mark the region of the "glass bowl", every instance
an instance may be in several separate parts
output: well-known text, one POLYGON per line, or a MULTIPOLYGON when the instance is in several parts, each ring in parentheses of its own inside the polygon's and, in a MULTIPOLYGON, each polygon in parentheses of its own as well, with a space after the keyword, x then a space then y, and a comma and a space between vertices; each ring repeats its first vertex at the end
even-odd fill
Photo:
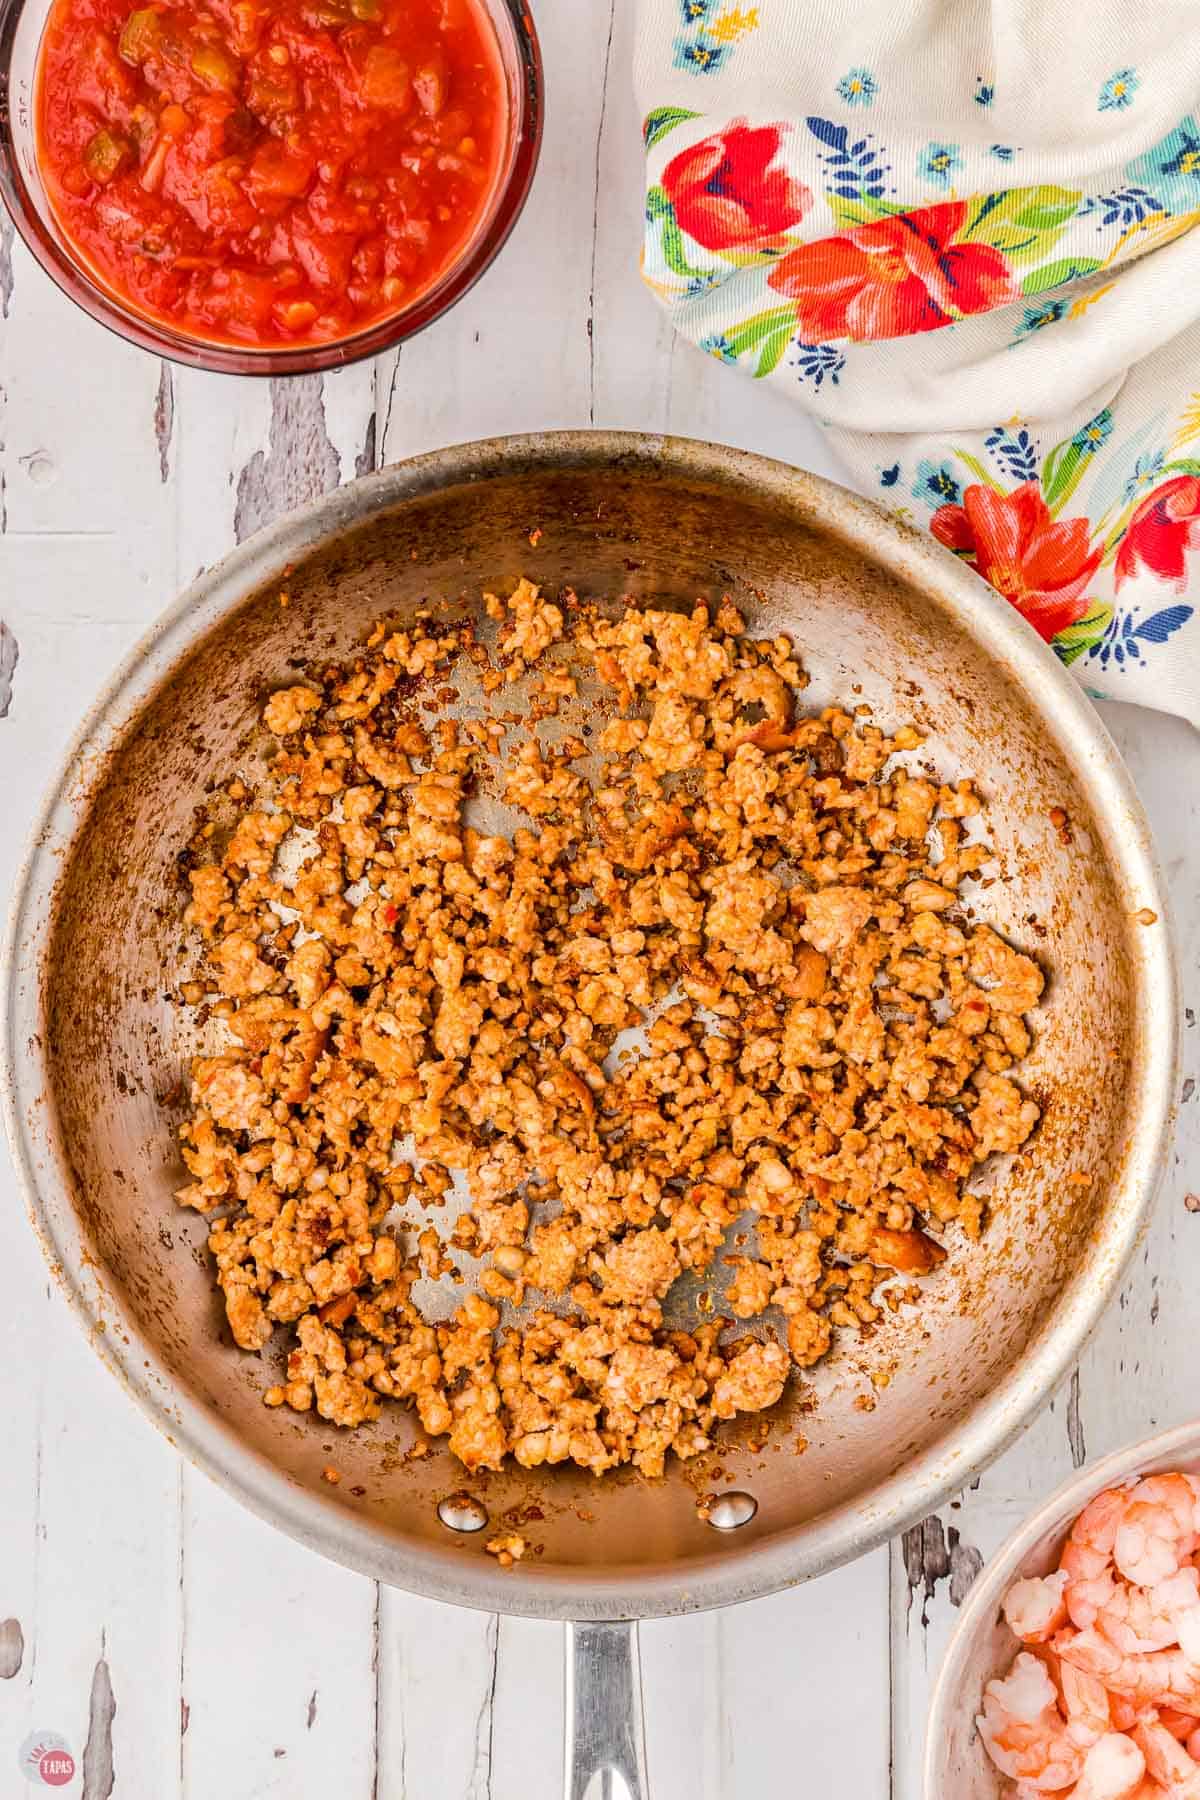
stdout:
POLYGON ((532 183, 542 136, 543 79, 540 49, 526 0, 478 0, 497 40, 507 88, 509 130, 490 205, 456 262, 406 307, 347 337, 311 345, 257 347, 205 340, 138 313, 104 285, 77 258, 54 215, 37 162, 35 128, 35 80, 38 51, 51 0, 0 0, 0 194, 24 243, 58 287, 93 318, 129 342, 169 360, 214 372, 266 376, 318 372, 343 366, 380 353, 409 338, 441 316, 474 285, 499 252, 519 216, 532 183))

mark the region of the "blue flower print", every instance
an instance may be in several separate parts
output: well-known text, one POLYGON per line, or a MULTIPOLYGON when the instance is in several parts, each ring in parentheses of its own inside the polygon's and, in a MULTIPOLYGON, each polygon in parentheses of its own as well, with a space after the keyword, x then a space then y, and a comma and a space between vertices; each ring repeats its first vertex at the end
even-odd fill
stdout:
POLYGON ((702 25, 715 11, 719 0, 679 0, 684 27, 692 27, 702 25))
POLYGON ((737 363, 737 352, 724 333, 716 333, 699 340, 699 348, 723 363, 732 364, 737 363))
POLYGON ((1024 425, 1015 434, 1008 426, 996 426, 985 439, 985 445, 1004 469, 1019 483, 1036 479, 1038 472, 1038 457, 1036 445, 1024 425))
POLYGON ((994 82, 986 81, 981 77, 977 77, 974 98, 976 104, 982 107, 990 107, 993 101, 995 91, 994 82))
POLYGON ((829 151, 821 157, 828 172, 830 194, 838 199, 880 199, 889 185, 886 179, 891 171, 890 165, 882 162, 874 137, 868 132, 851 142, 852 133, 846 125, 811 116, 806 121, 809 130, 829 151))
POLYGON ((1003 162, 1010 162, 1014 154, 1013 147, 994 143, 990 148, 990 152, 994 157, 1003 162))
POLYGON ((815 389, 819 389, 827 378, 836 386, 840 375, 845 366, 845 356, 837 345, 829 344, 809 344, 796 339, 793 346, 798 353, 790 363, 799 370, 800 380, 811 380, 815 389))
POLYGON ((1155 483, 1165 464, 1165 455, 1160 449, 1148 455, 1139 456, 1135 462, 1133 470, 1124 487, 1124 498, 1126 502, 1135 500, 1155 483))
POLYGON ((849 70, 836 84, 836 91, 848 105, 869 107, 878 93, 878 85, 870 71, 862 67, 857 67, 849 70))
POLYGON ((891 487, 896 485, 901 473, 901 466, 898 462, 879 471, 880 484, 884 487, 891 487))
POLYGON ((717 73, 734 48, 733 44, 720 42, 701 31, 694 37, 678 37, 673 48, 673 63, 676 68, 698 74, 717 73))
POLYGON ((1107 227, 1118 224, 1124 229, 1139 225, 1148 217, 1162 213, 1163 208, 1158 199, 1143 187, 1132 186, 1119 189, 1106 195, 1089 197, 1080 210, 1079 217, 1100 213, 1099 227, 1107 227))
POLYGON ((1139 78, 1134 68, 1124 68, 1113 73, 1102 85, 1098 99, 1098 110, 1105 111, 1126 109, 1132 104, 1133 96, 1139 85, 1139 78))
POLYGON ((1076 432, 1071 440, 1072 446, 1081 453, 1091 455, 1098 451, 1111 435, 1113 427, 1112 412, 1106 407, 1076 432))
POLYGON ((918 155, 917 169, 918 175, 927 181, 944 188, 948 187, 955 172, 963 166, 958 146, 933 141, 928 144, 918 155))
POLYGON ((1100 639, 1088 647, 1089 658, 1098 658, 1102 668, 1108 669, 1110 658, 1119 669, 1141 663, 1147 645, 1162 644, 1193 616, 1194 608, 1185 604, 1174 604, 1142 620, 1136 607, 1123 614, 1115 614, 1100 639))
POLYGON ((1200 208, 1200 127, 1190 115, 1147 153, 1128 165, 1126 173, 1129 178, 1151 192, 1172 216, 1179 216, 1200 208))
POLYGON ((918 464, 917 477, 912 490, 913 498, 935 508, 947 504, 956 505, 961 503, 961 487, 948 463, 936 464, 925 458, 918 464))
POLYGON ((696 272, 692 274, 688 281, 682 297, 686 300, 696 299, 708 292, 723 280, 721 272, 715 269, 696 272))
POLYGON ((1069 303, 1064 299, 1056 299, 1035 307, 1026 309, 1022 323, 1017 328, 1015 335, 1017 340, 1060 320, 1066 315, 1069 303))

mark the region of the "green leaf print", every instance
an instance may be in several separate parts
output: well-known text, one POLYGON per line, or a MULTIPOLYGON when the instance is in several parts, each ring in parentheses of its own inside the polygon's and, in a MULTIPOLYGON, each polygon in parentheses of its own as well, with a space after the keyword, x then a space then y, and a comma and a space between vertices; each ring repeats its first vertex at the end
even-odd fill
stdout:
POLYGON ((1080 200, 1079 192, 1048 185, 1001 191, 983 197, 975 206, 966 226, 957 236, 957 241, 987 244, 1001 252, 1010 263, 1028 262, 1044 256, 1057 240, 1076 211, 1080 200))
POLYGON ((785 343, 795 328, 797 310, 795 304, 788 306, 775 307, 754 315, 726 333, 729 348, 735 356, 739 356, 773 338, 781 332, 785 343))
POLYGON ((795 321, 779 327, 764 341, 755 372, 755 379, 761 379, 770 374, 777 366, 792 335, 795 321))
POLYGON ((1112 424, 1111 410, 1105 408, 1070 438, 1055 446, 1046 456, 1041 477, 1043 497, 1052 513, 1057 515, 1074 493, 1093 458, 1110 433, 1112 424))
POLYGON ((960 448, 956 448, 953 453, 974 476, 981 483, 1002 496, 1006 491, 982 462, 973 455, 960 448))
POLYGON ((672 273, 684 278, 691 278, 699 274, 688 261, 682 234, 676 221, 673 205, 661 185, 650 188, 646 197, 646 215, 648 220, 659 222, 663 261, 672 273))
POLYGON ((647 149, 653 148, 671 131, 680 124, 700 116, 697 112, 673 106, 663 106, 653 109, 647 116, 643 124, 644 144, 647 149))
POLYGON ((1068 666, 1095 644, 1101 640, 1113 616, 1113 606, 1103 602, 1096 602, 1086 616, 1054 636, 1053 648, 1062 662, 1068 666))
POLYGON ((1091 453, 1069 439, 1054 448, 1046 458, 1043 473, 1043 496, 1052 513, 1059 512, 1078 486, 1089 462, 1091 453))
POLYGON ((864 195, 854 199, 828 194, 826 198, 829 210, 840 229, 848 231, 864 224, 901 214, 908 210, 905 206, 864 195))
POLYGON ((1102 265, 1097 259, 1081 256, 1070 256, 1052 261, 1030 272, 1022 281, 1021 290, 1025 296, 1037 295, 1067 282, 1096 272, 1102 265))

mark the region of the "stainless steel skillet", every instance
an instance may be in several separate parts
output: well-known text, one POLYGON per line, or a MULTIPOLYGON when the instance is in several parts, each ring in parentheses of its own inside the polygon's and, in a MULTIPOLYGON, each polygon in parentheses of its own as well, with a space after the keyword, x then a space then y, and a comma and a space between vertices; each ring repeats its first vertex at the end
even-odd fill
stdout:
POLYGON ((269 528, 200 580, 132 654, 85 723, 45 813, 14 900, 5 989, 5 1104, 13 1149, 48 1258, 97 1348, 142 1407, 190 1458, 250 1507, 313 1548, 375 1578, 462 1605, 574 1620, 576 1794, 601 1765, 639 1785, 635 1646, 627 1620, 733 1603, 805 1579, 865 1551, 929 1511, 1001 1449, 1053 1390, 1114 1289, 1152 1197, 1175 1095, 1175 980, 1163 891, 1143 815, 1116 752, 1084 695, 1016 614, 938 547, 829 483, 755 456, 674 440, 597 432, 555 433, 462 446, 368 477, 269 528), (813 677, 810 703, 861 696, 887 725, 919 719, 941 767, 975 773, 989 798, 989 836, 1012 878, 989 895, 989 917, 1018 941, 1035 944, 1052 976, 1028 1073, 1046 1113, 1027 1154, 993 1178, 994 1225, 977 1246, 958 1245, 919 1318, 896 1318, 869 1341, 848 1341, 780 1409, 765 1449, 727 1439, 718 1487, 750 1495, 758 1510, 735 1530, 713 1529, 681 1469, 659 1483, 520 1470, 469 1485, 491 1518, 535 1506, 540 1554, 509 1574, 439 1516, 438 1503, 465 1483, 446 1455, 404 1463, 410 1425, 399 1411, 337 1446, 340 1486, 325 1483, 332 1430, 260 1404, 271 1375, 224 1338, 202 1250, 204 1224, 176 1213, 169 1194, 180 1178, 168 1104, 194 1043, 163 982, 180 934, 173 863, 204 785, 250 753, 261 693, 315 653, 344 654, 376 616, 435 600, 466 606, 520 574, 592 594, 627 592, 682 603, 730 591, 757 628, 789 631, 813 677))

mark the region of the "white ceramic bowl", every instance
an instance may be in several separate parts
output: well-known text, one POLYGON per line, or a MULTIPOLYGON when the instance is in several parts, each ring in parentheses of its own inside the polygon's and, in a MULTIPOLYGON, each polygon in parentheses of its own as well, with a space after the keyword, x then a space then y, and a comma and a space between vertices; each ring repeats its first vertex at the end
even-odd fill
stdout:
POLYGON ((986 1682, 1008 1669, 1020 1646, 1002 1617, 1001 1602, 1012 1582, 1021 1577, 1047 1574, 1055 1567, 1072 1522, 1094 1496, 1106 1488, 1138 1476, 1176 1470, 1200 1475, 1200 1422, 1185 1425, 1127 1447, 1088 1467, 1057 1490, 993 1557, 970 1592, 936 1681, 927 1726, 924 1766, 924 1800, 1001 1800, 1013 1791, 988 1758, 974 1726, 986 1682))

